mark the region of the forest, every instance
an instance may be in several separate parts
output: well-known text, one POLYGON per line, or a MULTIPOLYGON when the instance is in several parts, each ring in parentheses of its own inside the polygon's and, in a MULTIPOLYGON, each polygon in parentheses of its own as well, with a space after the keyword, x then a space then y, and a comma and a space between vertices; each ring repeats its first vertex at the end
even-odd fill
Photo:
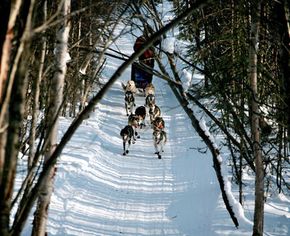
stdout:
POLYGON ((263 236, 264 203, 273 191, 289 195, 290 183, 290 39, 290 17, 288 1, 256 0, 245 1, 231 0, 222 1, 196 0, 135 0, 100 1, 84 0, 44 0, 40 1, 2 0, 0 10, 0 169, 0 236, 21 235, 30 213, 34 210, 33 229, 31 235, 46 235, 46 222, 57 168, 56 163, 66 145, 81 124, 89 115, 111 86, 121 75, 147 48, 154 47, 157 69, 152 72, 154 76, 167 81, 177 99, 191 121, 194 128, 206 145, 213 158, 213 164, 225 204, 234 225, 239 225, 228 201, 220 169, 219 156, 222 148, 229 150, 234 184, 239 187, 239 202, 243 206, 244 171, 251 172, 255 177, 255 202, 253 236, 263 236), (120 52, 114 51, 111 47, 117 39, 128 33, 135 37, 136 29, 142 31, 147 39, 145 45, 131 55, 125 55, 120 52), (224 136, 221 146, 216 147, 205 133, 190 107, 192 105, 198 107, 210 118, 207 122, 212 134, 224 136), (166 40, 166 35, 174 30, 179 32, 177 38, 186 42, 183 50, 171 53, 163 51, 155 42, 166 40), (185 69, 193 74, 197 72, 204 76, 203 82, 194 84, 185 90, 182 85, 180 76, 176 66, 177 61, 186 65, 185 69), (123 62, 106 84, 99 82, 107 65, 107 58, 116 54, 123 62), (15 181, 17 174, 17 163, 22 156, 27 156, 25 177, 19 189, 15 192, 15 181), (73 121, 60 141, 56 139, 60 117, 71 117, 73 121), (174 7, 173 18, 163 20, 157 6, 169 1, 174 7), (120 23, 127 26, 119 35, 113 33, 120 23), (164 53, 171 72, 165 69, 164 60, 159 55, 164 53))

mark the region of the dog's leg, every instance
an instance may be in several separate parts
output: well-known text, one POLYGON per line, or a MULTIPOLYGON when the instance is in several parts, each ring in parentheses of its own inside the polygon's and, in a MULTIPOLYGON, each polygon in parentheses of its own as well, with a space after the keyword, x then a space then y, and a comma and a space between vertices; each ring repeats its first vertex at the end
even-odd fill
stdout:
POLYGON ((126 115, 129 116, 128 111, 128 107, 127 103, 125 103, 126 115))
POLYGON ((153 154, 159 154, 158 147, 158 146, 156 142, 154 142, 155 153, 153 154))
POLYGON ((136 138, 135 138, 136 136, 138 140, 140 137, 140 136, 136 130, 138 129, 136 127, 134 130, 134 135, 135 137, 134 138, 136 142, 136 138))
POLYGON ((159 151, 156 151, 155 154, 157 154, 159 160, 160 158, 161 160, 161 156, 159 151))
POLYGON ((126 143, 124 139, 123 141, 123 152, 124 150, 123 155, 126 155, 126 143))
POLYGON ((135 104, 131 103, 130 108, 130 114, 133 114, 133 109, 134 105, 135 104))
POLYGON ((140 129, 142 129, 143 119, 142 121, 140 117, 138 125, 140 129))
POLYGON ((128 146, 126 152, 127 155, 129 152, 129 148, 131 144, 131 137, 128 141, 128 146))
POLYGON ((163 140, 160 145, 161 147, 161 152, 164 152, 164 148, 163 150, 164 145, 163 140))
POLYGON ((132 137, 133 140, 132 143, 135 144, 136 138, 135 139, 135 134, 134 133, 136 132, 133 132, 132 137))
POLYGON ((153 119, 153 118, 152 114, 148 115, 150 116, 150 122, 152 125, 153 119))
POLYGON ((158 152, 158 159, 161 159, 161 156, 158 152))
POLYGON ((132 114, 132 110, 131 105, 129 102, 128 106, 127 110, 128 108, 127 115, 128 117, 129 113, 132 114))
POLYGON ((145 118, 141 120, 143 121, 140 122, 140 129, 143 129, 141 128, 146 127, 145 120, 145 118))

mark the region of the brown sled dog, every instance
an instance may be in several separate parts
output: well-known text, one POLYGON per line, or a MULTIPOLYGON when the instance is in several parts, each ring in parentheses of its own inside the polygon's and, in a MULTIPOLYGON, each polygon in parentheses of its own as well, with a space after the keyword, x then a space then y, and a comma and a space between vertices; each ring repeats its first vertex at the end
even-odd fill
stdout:
POLYGON ((146 97, 150 94, 156 95, 155 94, 155 88, 153 84, 151 83, 149 83, 145 88, 145 97, 146 97))

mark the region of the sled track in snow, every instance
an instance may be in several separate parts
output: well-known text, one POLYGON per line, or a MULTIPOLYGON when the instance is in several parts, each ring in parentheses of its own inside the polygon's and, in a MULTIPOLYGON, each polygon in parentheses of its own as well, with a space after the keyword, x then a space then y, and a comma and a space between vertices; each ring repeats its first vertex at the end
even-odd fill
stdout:
MULTIPOLYGON (((168 140, 162 155, 162 159, 158 159, 154 149, 152 138, 152 130, 149 124, 149 117, 147 117, 147 126, 140 131, 140 138, 131 146, 129 154, 125 156, 122 155, 122 141, 120 135, 120 131, 127 123, 124 105, 124 93, 120 82, 116 82, 97 106, 95 112, 91 115, 90 119, 81 126, 65 150, 58 165, 58 172, 56 180, 56 189, 53 196, 48 224, 51 235, 103 235, 112 236, 117 235, 136 236, 173 235, 171 236, 185 235, 191 226, 190 217, 187 212, 193 211, 192 203, 182 212, 175 211, 175 205, 179 204, 184 194, 193 194, 188 191, 196 186, 193 170, 193 158, 189 158, 187 167, 179 161, 186 157, 195 138, 192 133, 192 129, 190 125, 165 82, 160 80, 154 81, 156 89, 156 103, 161 109, 165 124, 165 129, 168 135, 168 140), (188 224, 188 229, 180 226, 181 223, 188 224)), ((145 97, 136 95, 136 106, 144 105, 145 97)))

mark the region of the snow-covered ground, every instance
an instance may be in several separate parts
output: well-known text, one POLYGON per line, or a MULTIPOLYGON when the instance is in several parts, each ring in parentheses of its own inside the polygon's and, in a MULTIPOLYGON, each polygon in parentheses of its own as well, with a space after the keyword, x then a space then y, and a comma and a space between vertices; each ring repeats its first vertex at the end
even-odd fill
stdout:
MULTIPOLYGON (((156 95, 157 103, 161 107, 168 135, 168 141, 160 161, 155 154, 152 139, 152 130, 149 124, 140 131, 141 138, 130 148, 130 153, 126 156, 122 156, 122 142, 119 134, 121 128, 127 124, 123 99, 124 95, 119 82, 115 84, 97 108, 91 118, 79 131, 64 153, 58 166, 58 176, 56 182, 56 188, 50 213, 50 232, 59 235, 183 235, 200 235, 199 232, 204 232, 204 235, 211 235, 213 229, 207 226, 213 223, 212 215, 219 200, 219 191, 212 166, 211 157, 198 153, 194 148, 203 146, 180 107, 174 98, 166 84, 161 81, 156 81, 156 95)), ((144 97, 140 96, 136 98, 136 105, 144 105, 144 97)))
MULTIPOLYGON (((115 82, 108 92, 98 105, 88 120, 83 123, 65 149, 59 160, 53 196, 49 211, 48 231, 49 235, 74 235, 81 236, 99 235, 109 236, 120 235, 145 236, 164 235, 179 236, 184 235, 195 236, 239 235, 250 236, 252 231, 252 225, 243 221, 238 229, 234 226, 224 206, 213 167, 212 157, 209 152, 203 154, 197 150, 206 147, 193 128, 189 120, 165 81, 154 77, 153 82, 156 88, 156 103, 161 109, 165 123, 168 140, 161 160, 155 154, 152 138, 152 131, 147 117, 147 126, 140 131, 141 138, 132 145, 127 156, 122 155, 122 142, 119 131, 127 124, 127 118, 124 106, 124 93, 120 82, 126 82, 130 77, 130 68, 128 68, 119 80, 115 82)), ((266 203, 265 210, 265 235, 277 236, 290 235, 290 198, 280 195, 266 203)), ((253 210, 254 182, 249 175, 249 184, 245 191, 245 216, 249 221, 253 221, 253 210)), ((132 53, 133 38, 124 35, 118 40, 117 45, 122 52, 128 55, 132 53)), ((108 66, 105 72, 108 78, 122 62, 115 59, 108 59, 108 66)), ((70 123, 70 119, 62 118, 60 123, 61 127, 59 132, 60 138, 70 123)), ((136 106, 144 105, 145 98, 140 95, 136 97, 136 106)), ((27 224, 23 235, 30 235, 31 225, 27 224)), ((233 190, 233 194, 237 197, 237 192, 233 190)))
MULTIPOLYGON (((122 142, 119 132, 127 123, 124 105, 124 93, 120 82, 126 82, 130 75, 130 68, 123 75, 121 79, 114 84, 96 108, 90 119, 85 122, 77 132, 65 150, 59 161, 54 193, 50 208, 48 230, 50 235, 139 235, 175 235, 203 236, 220 235, 251 235, 252 225, 243 223, 239 229, 235 228, 224 206, 212 164, 212 159, 210 153, 202 154, 196 149, 205 147, 191 125, 189 120, 176 100, 169 87, 163 80, 154 77, 154 84, 156 88, 156 101, 161 109, 166 125, 168 140, 161 161, 155 156, 152 138, 152 130, 149 124, 144 129, 140 130, 141 137, 135 144, 131 145, 130 152, 127 156, 122 156, 122 142)), ((276 200, 266 205, 265 221, 266 235, 289 235, 289 198, 276 200)), ((253 201, 254 188, 248 188, 252 192, 245 192, 246 200, 245 210, 247 218, 252 221, 253 217, 253 201)), ((132 42, 125 37, 120 39, 120 44, 125 53, 130 54, 132 42)), ((144 96, 136 96, 136 106, 144 105, 144 96)), ((113 59, 109 67, 113 71, 121 63, 113 59)), ((63 131, 71 121, 63 118, 60 123, 63 131)))

